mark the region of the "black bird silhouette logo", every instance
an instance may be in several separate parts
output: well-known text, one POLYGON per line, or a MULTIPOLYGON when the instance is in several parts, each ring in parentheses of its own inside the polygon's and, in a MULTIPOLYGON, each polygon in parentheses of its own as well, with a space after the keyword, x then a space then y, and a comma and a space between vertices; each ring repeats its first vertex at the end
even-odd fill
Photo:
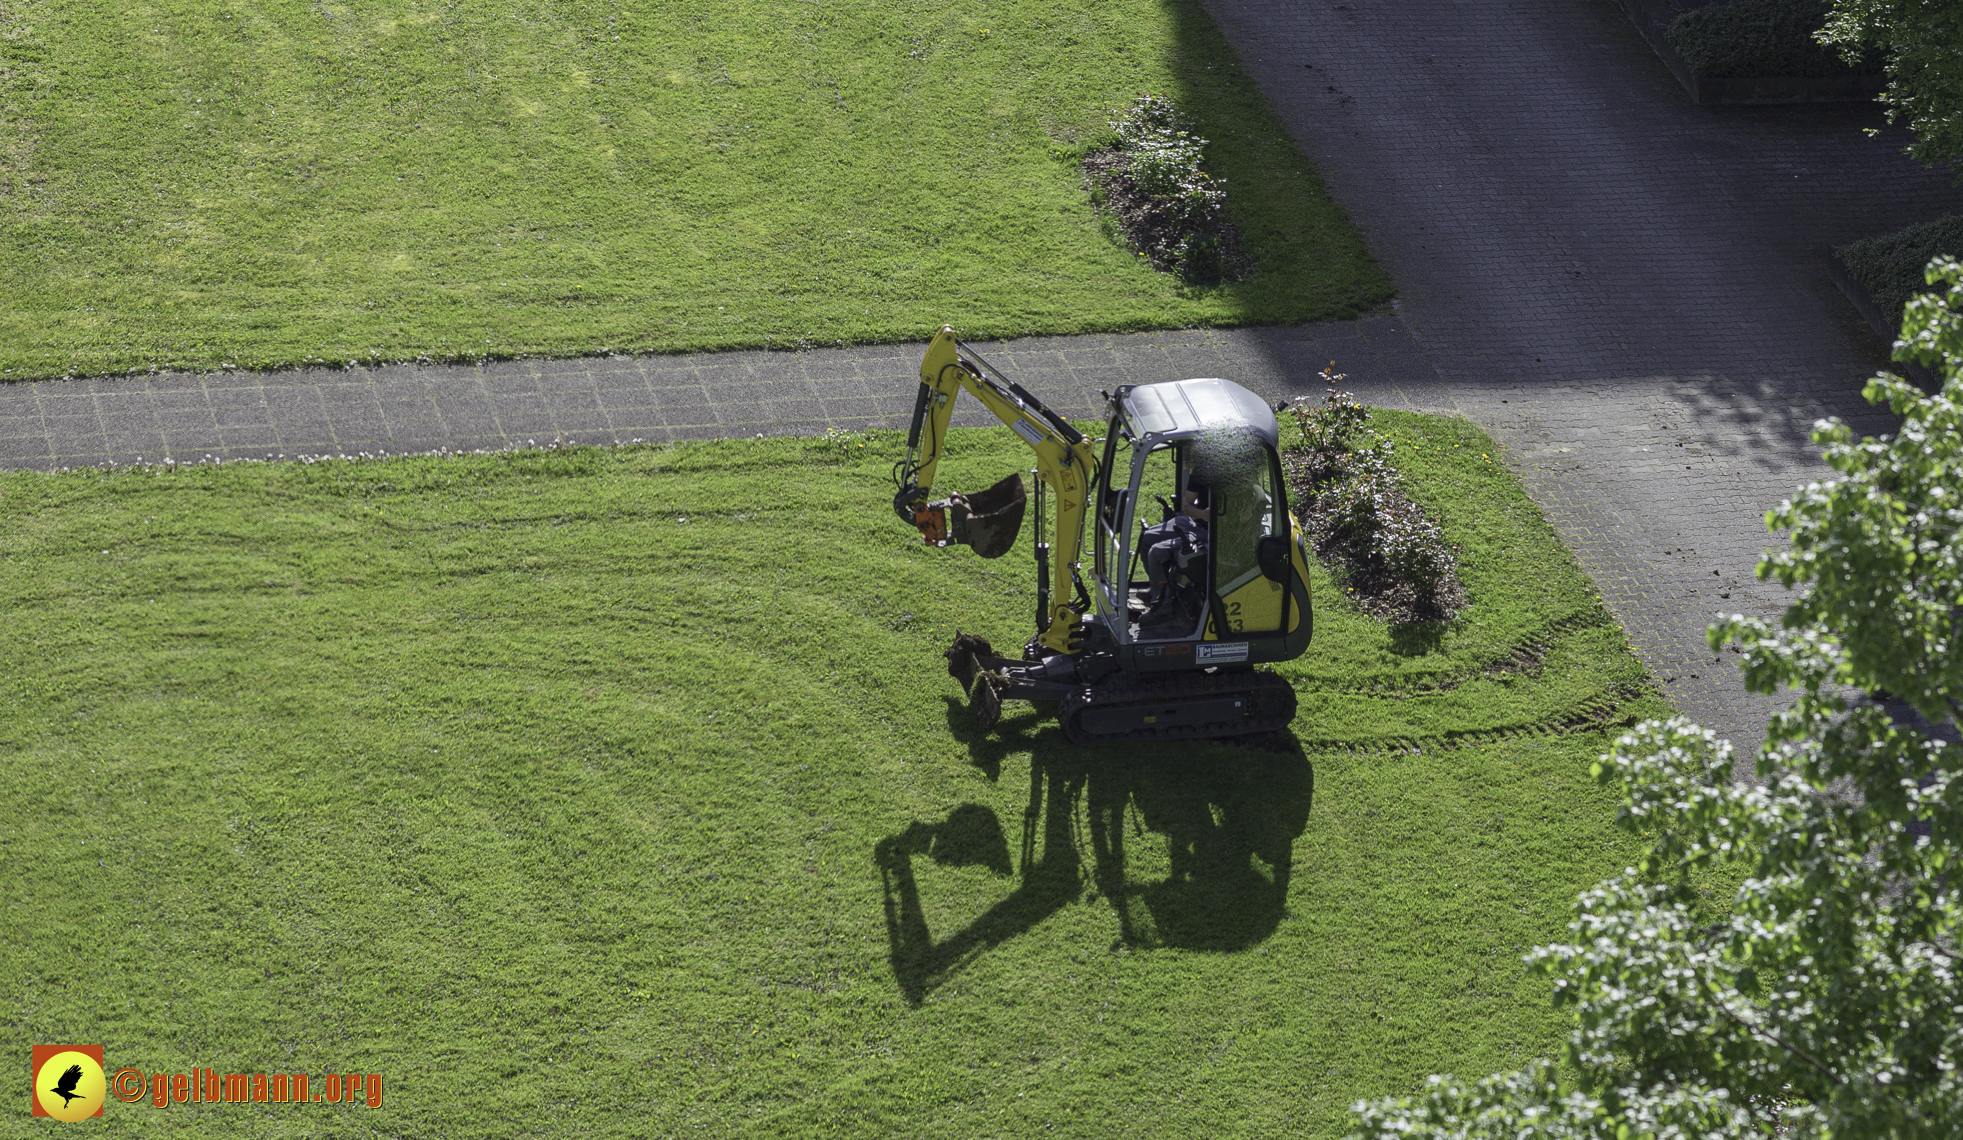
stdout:
POLYGON ((74 1091, 76 1086, 82 1078, 83 1072, 81 1065, 71 1065, 62 1075, 56 1084, 50 1091, 64 1098, 64 1109, 75 1097, 83 1095, 74 1091))

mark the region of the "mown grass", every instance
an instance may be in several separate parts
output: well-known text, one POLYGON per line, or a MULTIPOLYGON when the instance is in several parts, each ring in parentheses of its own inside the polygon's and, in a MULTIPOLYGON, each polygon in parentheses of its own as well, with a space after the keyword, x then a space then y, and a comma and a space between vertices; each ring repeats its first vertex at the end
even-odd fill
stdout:
POLYGON ((273 0, 112 4, 94 0, 9 0, 0 14, 0 374, 14 378, 166 367, 677 350, 910 340, 951 320, 975 337, 1294 321, 1346 316, 1388 298, 1391 288, 1196 0, 993 0, 955 7, 916 0, 816 4, 683 0, 634 7, 607 0, 273 0), (1242 283, 1194 289, 1139 262, 1092 212, 1077 160, 1139 90, 1174 95, 1214 141, 1209 157, 1260 271, 1242 283))
MULTIPOLYGON (((384 1108, 108 1105, 103 1131, 147 1135, 807 1135, 1338 1136, 1354 1099, 1415 1088, 1429 1072, 1483 1073, 1553 1051, 1564 1023, 1518 956, 1563 933, 1575 893, 1630 858, 1587 768, 1618 721, 1664 710, 1579 571, 1475 429, 1459 421, 1379 413, 1420 493, 1462 545, 1471 610, 1437 629, 1385 629, 1322 590, 1310 655, 1283 667, 1303 696, 1291 746, 1071 747, 1033 711, 1012 712, 994 734, 977 733, 938 652, 957 625, 1012 644, 1027 634, 1033 586, 1021 551, 998 562, 924 548, 887 508, 893 441, 785 440, 479 456, 0 476, 0 597, 9 616, 1 657, 1 983, 12 1040, 105 1043, 111 1068, 386 1073, 384 1108)), ((1028 461, 1008 433, 955 432, 943 485, 976 486, 1028 461)))

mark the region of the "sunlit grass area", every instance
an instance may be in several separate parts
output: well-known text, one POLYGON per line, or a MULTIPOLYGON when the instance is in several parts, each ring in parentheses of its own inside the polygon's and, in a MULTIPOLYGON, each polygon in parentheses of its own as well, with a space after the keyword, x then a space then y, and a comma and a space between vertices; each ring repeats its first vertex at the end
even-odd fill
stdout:
MULTIPOLYGON (((1415 1089, 1429 1072, 1485 1073, 1557 1051, 1564 1021, 1519 962, 1527 947, 1562 936, 1575 894, 1631 857, 1587 768, 1619 723, 1664 709, 1579 570, 1475 429, 1458 420, 1378 413, 1419 493, 1460 545, 1471 609, 1439 627, 1384 627, 1357 614, 1318 580, 1317 636, 1307 656, 1281 667, 1303 698, 1292 732, 1260 743, 1073 748, 1053 720, 1017 704, 993 733, 978 732, 939 653, 956 626, 1012 645, 1028 634, 1033 578, 1021 553, 993 562, 924 546, 888 510, 892 435, 448 457, 0 475, 0 683, 1 901, 0 982, 15 1040, 104 1042, 111 1069, 385 1073, 383 1107, 108 1104, 103 1130, 130 1135, 787 1135, 1340 1136, 1355 1099, 1415 1089)), ((975 488, 1028 461, 1007 432, 955 431, 943 485, 975 488)))
POLYGON ((146 2, 135 6, 78 0, 7 0, 0 20, 0 377, 17 378, 148 368, 772 346, 906 340, 950 320, 974 337, 1328 319, 1386 300, 1391 287, 1195 0, 1004 0, 953 7, 907 0, 794 3, 568 0, 146 2), (1208 155, 1259 270, 1240 283, 1196 289, 1140 263, 1093 213, 1078 161, 1115 111, 1144 89, 1176 96, 1214 143, 1208 155))

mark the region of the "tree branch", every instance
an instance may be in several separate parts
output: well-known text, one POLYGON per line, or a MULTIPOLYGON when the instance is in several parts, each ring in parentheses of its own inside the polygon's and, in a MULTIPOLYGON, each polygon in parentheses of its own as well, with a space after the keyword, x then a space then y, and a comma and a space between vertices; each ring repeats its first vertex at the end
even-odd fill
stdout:
POLYGON ((1805 1051, 1784 1040, 1777 1034, 1760 1026, 1753 1025, 1729 1009, 1721 998, 1713 994, 1713 1000, 1718 1010, 1749 1032, 1767 1040, 1810 1064, 1836 1085, 1844 1086, 1846 1082, 1844 1078, 1805 1051))

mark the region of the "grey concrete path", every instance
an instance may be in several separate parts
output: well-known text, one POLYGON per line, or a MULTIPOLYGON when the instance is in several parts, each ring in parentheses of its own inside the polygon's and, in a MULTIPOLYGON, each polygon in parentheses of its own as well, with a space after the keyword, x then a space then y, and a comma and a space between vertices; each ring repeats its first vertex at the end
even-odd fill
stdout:
MULTIPOLYGON (((168 373, 0 386, 0 466, 38 468, 172 460, 296 458, 305 455, 402 453, 565 442, 601 444, 823 432, 826 428, 903 427, 911 413, 928 327, 917 344, 792 352, 503 361, 476 365, 387 366, 281 372, 168 373)), ((1098 389, 1206 373, 1246 378, 1250 385, 1279 394, 1308 391, 1317 368, 1334 357, 1377 379, 1436 386, 1428 365, 1400 320, 1389 316, 1298 328, 1168 332, 984 342, 973 346, 1064 413, 1089 415, 1101 402, 1098 389)), ((962 401, 956 423, 995 423, 978 404, 962 401)))
MULTIPOLYGON (((1369 402, 1465 414, 1494 433, 1678 707, 1749 747, 1757 741, 1768 705, 1740 692, 1734 667, 1703 650, 1702 629, 1718 610, 1776 614, 1783 596, 1750 576, 1766 538, 1762 512, 1823 469, 1805 434, 1815 418, 1836 413, 1871 431, 1887 427, 1857 395, 1886 352, 1826 280, 1825 247, 1963 208, 1963 194, 1901 156, 1902 134, 1862 135, 1880 119, 1871 108, 1695 108, 1611 0, 1208 0, 1226 34, 1402 290, 1395 312, 1359 322, 1276 329, 1025 340, 981 349, 1067 412, 1089 411, 1097 388, 1201 374, 1230 376, 1274 398, 1320 390, 1314 373, 1331 358, 1369 402)), ((241 374, 174 374, 0 387, 0 467, 515 446, 557 439, 593 443, 741 436, 899 423, 909 409, 919 347, 241 374)))

